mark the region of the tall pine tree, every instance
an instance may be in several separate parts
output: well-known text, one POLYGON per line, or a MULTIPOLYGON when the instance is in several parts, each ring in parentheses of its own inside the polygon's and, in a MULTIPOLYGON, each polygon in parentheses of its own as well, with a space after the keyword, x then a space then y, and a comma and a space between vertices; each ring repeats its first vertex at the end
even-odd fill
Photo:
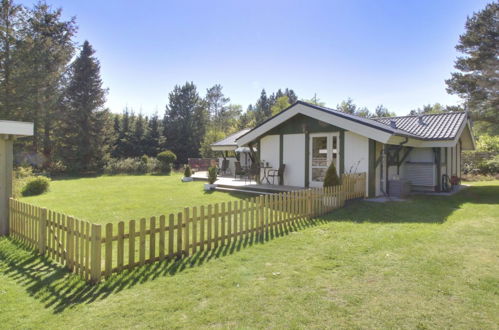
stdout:
POLYGON ((70 79, 66 94, 66 107, 63 132, 64 143, 61 147, 61 155, 68 168, 74 171, 94 171, 100 169, 105 161, 108 151, 109 141, 112 124, 108 110, 104 109, 106 90, 102 88, 102 81, 100 75, 100 63, 94 56, 95 51, 86 40, 79 55, 71 66, 70 71, 70 79))
POLYGON ((164 134, 166 137, 166 147, 174 152, 177 156, 177 162, 184 165, 189 157, 199 157, 199 151, 201 143, 206 131, 206 124, 208 120, 208 112, 203 101, 199 96, 196 87, 193 82, 187 82, 182 86, 175 85, 174 89, 169 95, 169 102, 166 108, 164 119, 164 134))

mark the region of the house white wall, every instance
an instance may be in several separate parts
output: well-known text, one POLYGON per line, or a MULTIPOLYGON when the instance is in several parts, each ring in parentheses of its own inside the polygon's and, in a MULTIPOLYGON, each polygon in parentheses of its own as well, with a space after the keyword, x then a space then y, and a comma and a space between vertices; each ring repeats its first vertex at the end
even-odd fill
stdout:
POLYGON ((285 134, 283 137, 283 164, 286 165, 284 173, 284 184, 287 185, 304 187, 305 183, 305 134, 285 134))
MULTIPOLYGON (((260 161, 266 163, 268 162, 270 167, 275 168, 273 169, 278 169, 279 165, 279 151, 280 135, 269 135, 264 137, 260 141, 260 161)), ((263 171, 262 169, 261 177, 263 177, 263 171)))
MULTIPOLYGON (((344 135, 345 140, 344 145, 344 173, 368 173, 369 163, 369 139, 363 136, 347 131, 344 135)), ((368 189, 368 185, 369 179, 366 179, 366 189, 368 189)))

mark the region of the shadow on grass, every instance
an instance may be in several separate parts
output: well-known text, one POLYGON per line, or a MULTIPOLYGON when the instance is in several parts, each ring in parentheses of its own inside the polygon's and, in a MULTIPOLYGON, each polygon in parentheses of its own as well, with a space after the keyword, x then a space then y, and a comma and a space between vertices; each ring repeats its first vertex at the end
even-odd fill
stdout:
POLYGON ((238 240, 222 246, 217 247, 209 251, 201 251, 181 259, 153 263, 117 274, 113 275, 99 284, 94 285, 87 283, 78 276, 71 273, 60 265, 45 257, 41 257, 22 242, 9 238, 0 238, 0 273, 12 279, 21 286, 25 287, 29 295, 42 302, 46 308, 50 309, 55 313, 60 313, 81 304, 85 304, 104 299, 114 293, 157 278, 167 276, 173 276, 187 269, 200 266, 213 260, 227 256, 254 245, 263 244, 273 239, 287 235, 292 232, 326 223, 324 219, 315 219, 306 221, 298 221, 291 225, 284 225, 268 232, 262 236, 256 234, 247 238, 238 240))

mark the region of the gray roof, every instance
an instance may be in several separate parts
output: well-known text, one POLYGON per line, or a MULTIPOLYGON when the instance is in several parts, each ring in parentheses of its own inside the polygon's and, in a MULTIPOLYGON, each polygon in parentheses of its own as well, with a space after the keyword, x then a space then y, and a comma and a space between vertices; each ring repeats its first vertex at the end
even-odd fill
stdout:
POLYGON ((241 136, 245 134, 251 130, 250 128, 247 128, 232 134, 223 139, 211 144, 211 146, 237 146, 236 140, 241 136))
POLYGON ((443 140, 454 139, 463 123, 467 118, 467 114, 464 112, 449 112, 448 113, 432 114, 407 116, 372 118, 376 121, 390 126, 393 125, 399 130, 425 140, 443 140))
MULTIPOLYGON (((454 139, 464 121, 469 117, 465 112, 451 112, 439 114, 431 114, 410 116, 367 118, 343 112, 338 110, 316 105, 302 101, 297 101, 292 105, 270 118, 256 126, 255 129, 295 106, 299 104, 353 121, 377 129, 396 135, 424 140, 441 140, 454 139)), ((233 135, 239 134, 234 139, 234 142, 253 129, 248 129, 239 132, 233 135)), ((230 135, 229 137, 216 143, 217 146, 220 142, 233 138, 230 135)))

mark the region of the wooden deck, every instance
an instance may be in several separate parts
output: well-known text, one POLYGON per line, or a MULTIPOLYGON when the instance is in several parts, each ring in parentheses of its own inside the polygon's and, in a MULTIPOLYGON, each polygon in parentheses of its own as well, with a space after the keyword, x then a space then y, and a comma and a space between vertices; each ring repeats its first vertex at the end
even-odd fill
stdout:
MULTIPOLYGON (((219 176, 215 183, 217 186, 217 190, 237 191, 241 191, 250 193, 261 194, 267 194, 300 190, 305 189, 302 187, 283 185, 263 184, 259 184, 254 181, 251 181, 237 178, 237 179, 232 176, 219 176)), ((192 176, 194 180, 201 181, 208 181, 207 172, 197 172, 192 176)))

